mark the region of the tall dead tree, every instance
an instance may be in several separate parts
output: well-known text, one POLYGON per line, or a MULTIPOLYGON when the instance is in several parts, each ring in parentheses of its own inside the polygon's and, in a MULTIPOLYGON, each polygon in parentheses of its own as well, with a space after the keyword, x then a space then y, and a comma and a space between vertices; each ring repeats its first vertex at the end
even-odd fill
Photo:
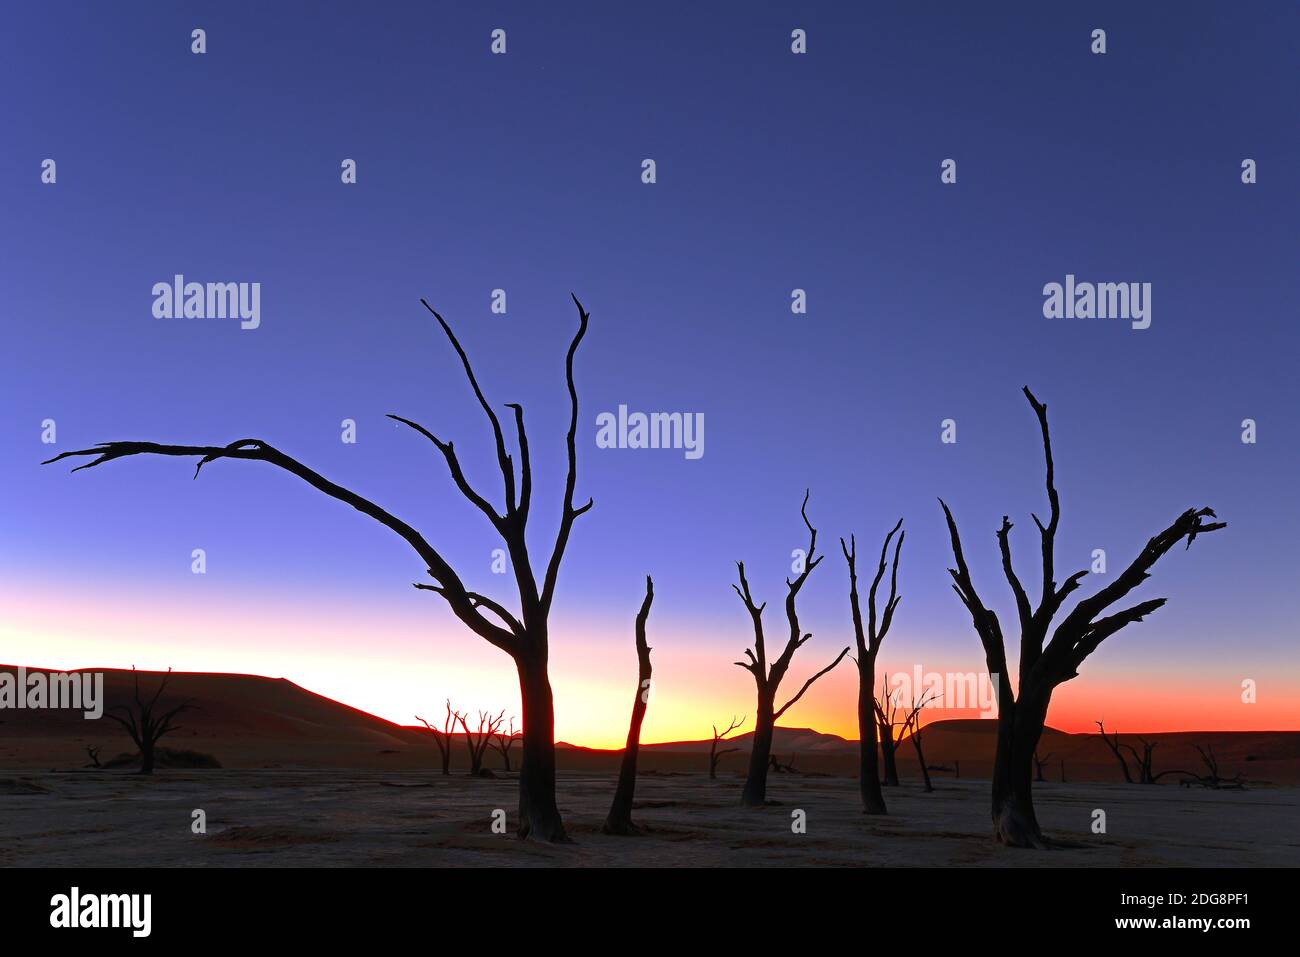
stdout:
POLYGON ((483 774, 483 757, 504 720, 504 710, 494 717, 488 712, 480 711, 476 731, 471 732, 466 720, 467 715, 457 715, 466 738, 466 744, 470 759, 470 775, 477 777, 483 774))
POLYGON ((789 631, 786 643, 779 656, 768 666, 762 615, 767 603, 755 604, 742 562, 737 563, 740 584, 732 586, 750 614, 754 633, 754 648, 744 650, 748 660, 734 663, 753 674, 757 691, 757 712, 747 779, 742 794, 742 805, 749 807, 763 806, 766 799, 766 786, 775 722, 800 699, 812 684, 839 664, 850 649, 846 646, 831 664, 808 679, 797 693, 779 709, 775 707, 775 697, 795 652, 812 637, 810 633, 802 633, 796 609, 796 599, 805 582, 824 556, 816 556, 816 530, 807 518, 806 507, 809 495, 807 491, 800 510, 809 535, 809 545, 804 556, 801 570, 794 579, 786 578, 787 592, 785 608, 789 631))
POLYGON ((635 620, 635 641, 638 663, 638 681, 633 703, 628 736, 621 762, 619 777, 610 810, 602 829, 605 834, 628 835, 639 833, 639 828, 630 820, 635 786, 640 733, 650 696, 652 669, 650 655, 651 648, 647 644, 646 625, 653 599, 653 583, 651 577, 647 575, 645 597, 635 620))
POLYGON ((127 732, 140 753, 141 763, 139 774, 152 775, 155 768, 157 742, 164 736, 180 729, 172 723, 177 715, 191 709, 192 705, 188 700, 161 712, 157 711, 158 702, 167 686, 171 675, 170 667, 151 698, 146 701, 141 695, 139 683, 139 674, 133 665, 133 705, 117 705, 105 712, 105 716, 120 724, 127 732))
POLYGON ((879 649, 890 628, 900 598, 897 594, 897 575, 899 556, 905 534, 902 530, 902 518, 885 537, 876 573, 868 593, 868 617, 865 629, 860 605, 857 581, 855 537, 851 535, 848 545, 841 537, 840 544, 848 567, 850 606, 857 652, 858 688, 857 712, 860 742, 859 753, 859 788, 865 814, 886 814, 887 810, 881 789, 880 774, 877 758, 878 740, 878 725, 874 697, 876 659, 879 649), (893 555, 889 597, 878 619, 876 592, 885 574, 889 546, 896 532, 898 536, 893 555))
POLYGON ((1175 545, 1186 538, 1187 548, 1198 535, 1225 527, 1210 508, 1190 508, 1177 517, 1171 525, 1154 536, 1123 571, 1094 594, 1079 601, 1052 630, 1052 623, 1068 596, 1078 588, 1089 570, 1077 571, 1058 586, 1055 579, 1055 539, 1060 517, 1046 408, 1027 387, 1023 391, 1039 421, 1046 464, 1046 488, 1051 512, 1046 524, 1033 515, 1040 534, 1042 593, 1035 608, 1013 567, 1009 536, 1012 526, 1005 515, 997 534, 1003 571, 1015 599, 1021 636, 1018 688, 1013 691, 1002 629, 996 614, 981 601, 970 576, 954 517, 941 498, 956 566, 949 569, 954 589, 969 612, 985 653, 987 667, 997 689, 998 729, 992 788, 992 822, 996 839, 1011 846, 1046 847, 1032 804, 1032 756, 1043 731, 1052 693, 1058 685, 1077 676, 1080 665, 1105 639, 1164 605, 1165 599, 1150 599, 1106 615, 1102 614, 1149 578, 1150 569, 1175 545))
POLYGON ((291 473, 323 493, 354 508, 398 535, 416 552, 434 582, 415 585, 443 597, 453 614, 476 634, 511 657, 518 675, 523 713, 523 759, 519 782, 519 836, 554 842, 568 840, 555 799, 554 707, 549 675, 549 621, 561 564, 575 520, 592 507, 592 500, 575 507, 578 406, 573 359, 588 327, 589 315, 575 296, 580 325, 568 348, 565 369, 571 411, 567 436, 567 471, 556 536, 540 582, 532 566, 526 531, 531 510, 532 472, 522 407, 512 403, 519 462, 518 477, 499 417, 479 386, 467 355, 444 318, 421 300, 442 328, 459 359, 474 394, 490 424, 504 490, 502 511, 476 490, 465 475, 452 441, 443 441, 421 425, 400 416, 389 415, 429 440, 444 460, 458 491, 485 516, 506 546, 518 590, 520 614, 514 614, 501 601, 470 591, 445 557, 415 528, 359 494, 340 486, 260 439, 242 439, 223 446, 174 445, 131 441, 102 443, 94 448, 61 453, 48 463, 72 456, 95 456, 75 471, 136 454, 198 457, 195 478, 204 465, 223 458, 262 461, 291 473))
POLYGON ((441 766, 442 775, 449 775, 450 770, 451 745, 456 725, 460 718, 459 711, 453 711, 449 698, 447 700, 443 728, 439 730, 417 714, 416 717, 427 729, 431 734, 440 752, 441 766))
POLYGON ((503 757, 504 769, 507 773, 512 771, 510 753, 520 733, 515 729, 513 715, 509 720, 509 726, 507 731, 497 730, 492 747, 503 757))
POLYGON ((739 728, 746 721, 743 716, 738 722, 734 716, 727 728, 720 733, 716 725, 713 725, 713 736, 709 759, 709 776, 711 780, 715 780, 719 761, 724 755, 739 751, 740 747, 719 748, 719 743, 725 740, 726 735, 739 728))

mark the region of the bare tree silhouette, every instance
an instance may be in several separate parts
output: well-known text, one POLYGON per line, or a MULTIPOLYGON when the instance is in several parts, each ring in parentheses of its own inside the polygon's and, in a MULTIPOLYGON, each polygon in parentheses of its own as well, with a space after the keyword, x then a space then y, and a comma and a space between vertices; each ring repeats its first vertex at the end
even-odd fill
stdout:
POLYGON ((1102 721, 1097 721, 1100 737, 1119 763, 1126 783, 1132 784, 1133 782, 1128 763, 1123 753, 1118 733, 1114 733, 1112 737, 1108 737, 1102 721))
POLYGON ((789 762, 785 764, 780 763, 778 759, 775 755, 771 755, 769 761, 769 766, 770 770, 780 773, 797 773, 795 765, 795 759, 796 755, 792 752, 789 762))
POLYGON ((1138 762, 1139 774, 1139 780, 1141 784, 1152 784, 1156 783, 1153 771, 1153 750, 1158 746, 1158 742, 1150 742, 1139 736, 1138 740, 1142 747, 1142 755, 1138 756, 1136 748, 1131 745, 1128 746, 1138 762))
POLYGON ((796 599, 805 582, 824 556, 816 556, 816 530, 807 518, 806 505, 810 494, 806 491, 800 512, 810 536, 801 571, 793 580, 787 579, 786 615, 789 627, 789 634, 785 647, 770 667, 767 662, 762 614, 767 604, 755 605, 742 561, 737 563, 740 584, 732 586, 750 614, 755 637, 753 649, 744 650, 749 660, 734 663, 753 674, 757 691, 757 712, 747 779, 742 794, 742 805, 752 807, 765 804, 767 775, 775 722, 800 699, 812 684, 839 664, 850 649, 846 646, 831 664, 808 679, 797 693, 778 710, 775 706, 775 696, 795 653, 812 636, 801 632, 796 606, 796 599))
POLYGON ((928 767, 924 757, 921 733, 920 714, 923 709, 939 699, 940 695, 933 691, 925 691, 918 697, 914 697, 911 703, 911 707, 903 722, 903 733, 908 735, 916 753, 923 780, 924 790, 928 793, 934 790, 928 767))
POLYGON ((360 495, 333 482, 260 439, 243 439, 224 446, 197 446, 128 441, 102 443, 94 448, 60 453, 48 463, 72 456, 95 456, 75 471, 136 454, 199 457, 195 478, 204 465, 222 458, 263 461, 297 476, 317 490, 352 507, 390 529, 410 545, 424 563, 435 584, 416 583, 416 587, 432 591, 444 598, 453 614, 479 636, 511 657, 518 673, 523 711, 523 759, 520 777, 519 836, 557 842, 568 840, 555 799, 554 706, 548 670, 549 650, 548 622, 562 561, 574 521, 592 507, 593 501, 574 507, 577 472, 576 440, 579 403, 574 378, 574 356, 588 328, 589 315, 574 295, 580 325, 568 348, 565 369, 571 411, 567 436, 567 472, 556 537, 540 585, 530 561, 526 531, 531 508, 532 471, 521 405, 506 404, 513 411, 521 469, 517 481, 513 457, 509 454, 500 420, 479 386, 468 357, 446 321, 422 299, 421 303, 437 320, 459 358, 470 385, 492 428, 499 469, 504 483, 504 512, 500 512, 466 479, 452 441, 445 442, 411 419, 389 415, 429 440, 445 460, 450 474, 460 493, 484 515, 506 544, 519 594, 519 617, 499 601, 469 590, 443 555, 412 526, 360 495))
POLYGON ((652 667, 646 633, 646 624, 653 600, 653 581, 647 574, 645 597, 635 620, 635 643, 638 661, 638 681, 633 703, 629 729, 614 797, 606 820, 602 829, 605 834, 628 835, 639 833, 640 829, 630 820, 635 786, 640 732, 647 708, 651 687, 652 667))
MULTIPOLYGON (((1192 745, 1200 756, 1207 770, 1207 774, 1203 776, 1192 775, 1190 780, 1185 780, 1179 783, 1186 785, 1193 783, 1198 783, 1207 788, 1241 790, 1245 788, 1246 780, 1240 771, 1233 778, 1225 778, 1221 776, 1217 759, 1211 746, 1192 745)), ((1189 774, 1188 772, 1176 771, 1167 773, 1189 774)))
POLYGON ((85 765, 86 768, 103 768, 99 760, 99 754, 102 748, 98 746, 87 746, 86 751, 88 756, 91 760, 91 764, 85 765))
POLYGON ((905 534, 902 530, 902 518, 884 539, 877 570, 868 593, 868 621, 864 631, 857 584, 856 553, 856 537, 851 535, 848 545, 841 537, 840 544, 847 564, 850 584, 849 597, 857 654, 855 659, 858 671, 858 722, 860 737, 859 758, 859 788, 865 814, 886 814, 887 810, 881 789, 880 774, 877 758, 878 727, 874 695, 876 661, 879 649, 889 630, 897 604, 901 600, 897 593, 897 572, 900 552, 905 534), (886 570, 886 559, 890 543, 897 532, 898 536, 893 555, 889 597, 878 620, 876 594, 886 570))
POLYGON ((480 711, 476 731, 471 732, 466 720, 467 715, 456 715, 465 734, 467 749, 471 761, 470 775, 475 777, 483 775, 483 757, 504 720, 504 709, 494 717, 490 712, 480 711))
POLYGON ((887 684, 887 676, 883 676, 879 696, 873 699, 872 704, 877 724, 883 769, 883 786, 896 787, 900 784, 897 766, 897 749, 901 739, 901 730, 897 737, 895 730, 904 724, 898 718, 900 704, 898 694, 889 692, 887 684))
POLYGON ((1211 508, 1189 508, 1148 542, 1136 558, 1115 578, 1090 597, 1080 600, 1047 637, 1055 615, 1089 572, 1085 569, 1072 575, 1058 588, 1054 575, 1054 545, 1060 514, 1046 409, 1025 386, 1024 392, 1039 421, 1044 451, 1050 516, 1046 525, 1034 515, 1041 539, 1042 594, 1035 609, 1013 567, 1009 535, 1012 526, 1006 515, 997 534, 1005 576, 1015 598, 1021 634, 1018 694, 1013 691, 1002 630, 996 614, 980 600, 971 579, 955 521, 946 503, 940 500, 947 521, 956 567, 949 569, 956 592, 969 612, 984 649, 988 671, 996 683, 999 721, 992 789, 992 820, 996 839, 1013 847, 1047 847, 1035 815, 1032 802, 1032 756, 1043 731, 1053 689, 1076 676, 1083 661, 1107 638, 1162 606, 1166 599, 1150 599, 1102 617, 1102 613, 1146 580, 1152 567, 1176 544, 1186 538, 1188 548, 1197 535, 1223 528, 1226 523, 1203 521, 1217 517, 1211 508))
POLYGON ((709 764, 709 779, 716 779, 717 768, 721 757, 727 754, 739 751, 740 747, 735 747, 719 749, 718 745, 725 739, 727 734, 739 728, 746 721, 743 716, 738 722, 733 715, 731 722, 726 729, 719 733, 717 726, 713 724, 713 737, 710 751, 709 764))
POLYGON ((1054 755, 1050 752, 1040 757, 1037 751, 1034 751, 1033 759, 1035 770, 1035 775, 1034 779, 1035 783, 1043 783, 1047 780, 1044 775, 1045 768, 1050 760, 1054 755))
POLYGON ((105 716, 119 723, 127 732, 139 751, 141 758, 141 767, 138 773, 144 775, 152 775, 155 768, 157 742, 164 736, 180 729, 171 722, 178 714, 193 709, 189 699, 161 713, 155 712, 158 702, 169 682, 171 671, 170 667, 152 697, 146 701, 141 695, 139 683, 139 673, 133 665, 133 705, 117 705, 105 712, 105 716), (121 711, 121 715, 112 712, 121 711))
POLYGON ((520 733, 515 729, 513 715, 509 719, 509 727, 507 732, 498 731, 491 746, 503 757, 504 769, 507 773, 512 771, 510 756, 511 750, 520 733))
POLYGON ((433 727, 429 722, 418 715, 416 717, 428 730, 434 739, 440 753, 442 775, 449 775, 450 771, 451 744, 457 722, 460 718, 459 711, 453 711, 449 698, 446 702, 446 713, 442 730, 433 727))

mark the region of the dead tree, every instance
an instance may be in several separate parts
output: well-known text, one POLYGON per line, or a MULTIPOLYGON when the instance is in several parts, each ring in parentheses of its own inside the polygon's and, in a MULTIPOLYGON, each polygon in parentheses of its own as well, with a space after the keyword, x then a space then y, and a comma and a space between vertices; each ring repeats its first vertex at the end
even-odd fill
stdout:
POLYGON ((446 712, 443 728, 439 730, 417 714, 416 718, 428 729, 434 739, 440 753, 442 775, 449 775, 450 771, 451 744, 457 722, 460 718, 459 712, 453 711, 448 698, 446 704, 446 712))
POLYGON ((503 733, 499 731, 495 734, 495 739, 491 746, 503 757, 504 769, 507 773, 512 771, 510 756, 510 752, 520 733, 514 728, 513 715, 509 720, 509 727, 508 732, 503 733))
POLYGON ((770 770, 780 773, 797 773, 795 765, 795 754, 792 752, 789 762, 785 764, 780 763, 775 755, 771 755, 769 763, 770 770))
POLYGON ((970 575, 954 518, 946 503, 940 500, 948 526, 956 567, 949 569, 955 590, 970 614, 985 653, 987 668, 997 687, 998 730, 992 789, 992 822, 996 839, 1014 847, 1046 847, 1032 804, 1032 755, 1042 733, 1054 688, 1077 676, 1080 665, 1105 639, 1163 606, 1165 599, 1146 600, 1107 615, 1102 614, 1145 581, 1154 565, 1181 540, 1189 546, 1198 535, 1225 527, 1210 508, 1190 508, 1154 536, 1123 571, 1094 594, 1082 600, 1052 629, 1053 621, 1068 596, 1078 588, 1089 570, 1077 571, 1058 586, 1055 579, 1054 546, 1060 515, 1046 410, 1026 386, 1024 393, 1039 420, 1046 465, 1046 488, 1051 512, 1047 524, 1033 516, 1040 533, 1042 591, 1035 609, 1013 567, 1009 536, 1012 526, 1005 515, 997 534, 1003 571, 1014 596, 1021 634, 1018 690, 1013 690, 1001 626, 995 613, 979 598, 970 575))
POLYGON ((1206 788, 1219 789, 1243 790, 1247 782, 1240 771, 1233 778, 1223 778, 1220 774, 1217 760, 1210 746, 1202 747, 1198 745, 1193 745, 1207 769, 1207 774, 1199 776, 1182 771, 1168 772, 1163 773, 1177 773, 1189 776, 1178 783, 1184 786, 1189 786, 1195 782, 1206 788))
POLYGON ((140 775, 152 775, 155 768, 156 744, 162 737, 179 729, 172 721, 177 715, 192 709, 192 703, 187 700, 165 711, 157 712, 157 704, 168 684, 171 672, 170 667, 153 695, 147 701, 140 695, 139 674, 133 665, 133 705, 117 705, 105 712, 105 716, 119 723, 127 732, 139 751, 141 759, 140 775))
POLYGON ((915 750, 922 775, 924 790, 928 793, 934 790, 923 752, 920 720, 919 716, 922 710, 940 697, 936 692, 926 691, 918 698, 913 699, 911 710, 906 716, 903 726, 903 733, 908 734, 915 750))
MULTIPOLYGON (((857 652, 858 686, 857 712, 859 732, 859 788, 865 814, 886 814, 887 810, 881 789, 880 772, 877 760, 878 728, 874 695, 876 662, 879 649, 889 629, 900 598, 897 594, 897 575, 899 556, 905 533, 901 531, 901 518, 884 540, 877 570, 868 594, 868 618, 865 630, 857 586, 856 549, 855 537, 851 535, 848 545, 840 538, 841 547, 848 567, 850 606, 857 652), (898 536, 893 555, 889 597, 878 619, 876 592, 885 574, 888 548, 896 532, 898 536)), ((898 780, 895 767, 894 784, 898 780)))
POLYGON ((1044 770, 1054 753, 1049 753, 1040 757, 1037 751, 1034 751, 1033 759, 1035 770, 1035 775, 1034 779, 1035 783, 1043 783, 1047 780, 1044 775, 1044 770))
POLYGON ((1128 763, 1123 753, 1121 745, 1117 731, 1112 737, 1108 737, 1102 721, 1097 721, 1101 738, 1118 762, 1120 766, 1126 783, 1133 783, 1128 763))
POLYGON ((467 724, 466 715, 457 715, 466 739, 467 750, 470 757, 470 776, 477 777, 483 775, 482 761, 485 753, 504 720, 504 710, 494 717, 489 712, 479 711, 477 730, 472 733, 467 724))
POLYGON ((526 531, 531 509, 532 470, 521 405, 506 404, 513 412, 519 460, 518 477, 498 415, 481 390, 467 355, 445 320, 422 299, 421 303, 435 317, 459 358, 474 395, 490 423, 504 490, 502 512, 469 483, 452 442, 441 440, 423 426, 401 416, 389 415, 429 440, 444 460, 457 490, 484 515, 505 544, 518 588, 520 614, 515 615, 501 602, 469 590, 443 554, 409 524, 364 497, 333 482, 260 439, 242 439, 223 446, 174 445, 132 441, 103 443, 94 448, 65 452, 47 461, 52 462, 72 456, 96 457, 73 471, 138 454, 198 457, 195 477, 204 465, 223 458, 265 462, 293 474, 322 493, 352 507, 394 532, 414 550, 434 582, 415 585, 440 595, 457 619, 513 660, 518 675, 523 713, 523 759, 519 782, 519 836, 555 842, 568 840, 555 799, 554 705, 549 675, 549 619, 562 562, 574 521, 592 507, 592 500, 576 507, 578 401, 574 377, 574 356, 588 328, 589 315, 575 296, 580 324, 568 348, 565 370, 571 408, 567 436, 567 471, 557 533, 540 581, 532 565, 526 531))
POLYGON ((719 733, 717 726, 713 724, 713 736, 709 759, 709 776, 711 780, 716 779, 717 766, 722 756, 741 750, 737 747, 719 749, 718 744, 725 739, 726 735, 739 728, 745 721, 744 716, 738 721, 734 717, 726 729, 719 733))
POLYGON ((646 633, 646 624, 653 600, 653 583, 651 577, 647 575, 645 597, 635 620, 634 634, 638 663, 638 681, 633 703, 628 735, 622 758, 616 791, 607 817, 602 829, 605 834, 628 835, 639 833, 639 828, 632 822, 631 817, 635 785, 640 733, 650 696, 652 669, 646 633))
POLYGON ((1065 759, 1062 757, 1060 760, 1060 783, 1066 783, 1067 779, 1066 776, 1065 763, 1065 759))
POLYGON ((757 711, 747 779, 742 794, 742 806, 753 807, 765 805, 766 785, 775 722, 799 700, 813 683, 834 668, 849 651, 847 645, 831 664, 808 679, 796 694, 779 709, 775 707, 775 697, 795 652, 812 637, 810 633, 802 633, 796 609, 796 599, 805 582, 823 558, 816 555, 816 530, 807 519, 806 506, 809 496, 807 491, 800 510, 810 537, 801 572, 793 579, 786 578, 787 592, 785 607, 789 633, 784 649, 770 666, 767 661, 762 615, 767 603, 756 605, 746 576, 744 562, 737 562, 739 584, 732 586, 750 614, 754 633, 754 648, 744 650, 748 660, 734 663, 750 672, 754 678, 757 692, 757 711))
POLYGON ((883 786, 898 787, 900 783, 897 766, 897 748, 900 739, 895 735, 895 729, 901 724, 897 719, 899 702, 896 694, 891 695, 887 686, 887 675, 882 680, 881 693, 872 703, 877 725, 884 773, 883 786))
POLYGON ((86 751, 92 762, 84 767, 89 768, 103 768, 99 760, 99 754, 102 749, 98 746, 87 746, 86 751))

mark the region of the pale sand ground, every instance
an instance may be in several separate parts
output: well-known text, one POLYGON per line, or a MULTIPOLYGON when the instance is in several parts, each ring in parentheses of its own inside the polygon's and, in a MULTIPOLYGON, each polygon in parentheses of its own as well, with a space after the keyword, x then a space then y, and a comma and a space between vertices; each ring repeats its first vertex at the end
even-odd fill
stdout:
POLYGON ((166 771, 149 780, 121 772, 25 773, 0 775, 0 866, 504 866, 935 865, 984 866, 1300 866, 1300 788, 1263 788, 1237 793, 1159 786, 1049 783, 1038 787, 1038 813, 1047 831, 1089 845, 1080 849, 1031 852, 998 848, 988 836, 986 781, 946 781, 931 795, 912 785, 886 790, 891 815, 869 819, 858 811, 855 781, 845 778, 772 775, 769 797, 781 803, 756 811, 737 806, 741 778, 732 774, 711 783, 703 773, 643 775, 638 782, 636 820, 653 830, 639 838, 612 838, 599 833, 615 780, 610 773, 561 772, 560 799, 574 846, 541 846, 490 833, 492 809, 505 808, 513 828, 517 798, 515 780, 405 772, 322 770, 166 771), (1108 834, 1092 835, 1089 828, 1094 807, 1106 810, 1108 834), (193 808, 207 811, 207 835, 190 833, 193 808), (807 813, 807 834, 791 833, 791 810, 807 813))

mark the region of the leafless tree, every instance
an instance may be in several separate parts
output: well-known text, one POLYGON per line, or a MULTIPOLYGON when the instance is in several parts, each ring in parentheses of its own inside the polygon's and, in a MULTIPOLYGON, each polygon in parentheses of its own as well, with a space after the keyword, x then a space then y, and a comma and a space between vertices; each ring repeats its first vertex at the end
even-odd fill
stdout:
POLYGON ((490 712, 480 711, 476 731, 471 732, 466 720, 467 715, 457 715, 466 739, 466 743, 471 762, 470 775, 475 777, 483 775, 482 761, 485 753, 504 720, 504 709, 494 717, 490 712))
MULTIPOLYGON (((865 814, 886 814, 887 810, 881 789, 880 772, 877 759, 878 725, 874 694, 876 661, 879 649, 891 625, 895 609, 901 599, 897 594, 897 575, 899 556, 905 535, 901 518, 885 538, 876 572, 868 594, 868 617, 865 630, 857 586, 856 539, 851 535, 848 545, 841 537, 840 544, 848 567, 850 606, 857 652, 858 686, 857 714, 860 740, 859 753, 859 788, 865 814), (885 573, 889 545, 897 532, 897 540, 893 554, 889 596, 879 617, 877 611, 877 591, 885 573)), ((897 783, 896 767, 893 782, 897 783)))
POLYGON ((428 729, 435 741, 440 753, 442 775, 449 775, 450 771, 451 745, 456 725, 460 718, 459 712, 453 710, 449 699, 446 699, 446 712, 442 729, 435 728, 428 721, 417 715, 416 718, 428 729))
POLYGON ((782 764, 775 755, 770 755, 769 766, 771 770, 780 773, 797 773, 795 766, 795 755, 793 751, 787 764, 782 764))
POLYGON ((86 765, 87 768, 103 768, 99 760, 99 754, 102 749, 98 746, 86 746, 86 752, 91 760, 91 764, 86 765))
POLYGON ((1040 757, 1037 751, 1035 751, 1033 759, 1035 770, 1035 783, 1042 783, 1046 781, 1044 774, 1045 768, 1050 760, 1054 755, 1050 752, 1040 757))
POLYGON ((1119 763, 1126 783, 1133 783, 1128 763, 1124 755, 1117 731, 1112 736, 1108 737, 1102 721, 1097 721, 1100 737, 1119 763))
POLYGON ((1145 581, 1152 567, 1175 545, 1186 538, 1188 548, 1197 536, 1225 527, 1210 508, 1189 508, 1149 541, 1133 561, 1095 594, 1079 601, 1052 631, 1052 622, 1068 596, 1078 588, 1089 571, 1077 571, 1058 587, 1055 579, 1054 546, 1060 515, 1046 409, 1026 387, 1023 391, 1039 420, 1045 457, 1050 516, 1046 525, 1034 515, 1041 542, 1042 592, 1037 608, 1033 606, 1013 567, 1009 537, 1012 526, 1006 515, 997 534, 1003 570, 1015 599, 1021 635, 1018 691, 1013 691, 1002 630, 996 614, 977 595, 964 555, 956 524, 948 505, 940 500, 948 526, 956 567, 949 569, 956 592, 969 612, 984 650, 988 670, 996 684, 999 707, 997 747, 992 786, 992 823, 997 840, 1013 846, 1046 847, 1032 804, 1032 754, 1042 734, 1052 693, 1058 685, 1077 676, 1080 665, 1105 639, 1161 607, 1166 599, 1151 599, 1103 616, 1104 612, 1145 581))
POLYGON ((1153 751, 1158 746, 1158 742, 1151 742, 1139 737, 1138 741, 1142 747, 1142 752, 1140 756, 1133 745, 1126 745, 1135 758, 1139 772, 1139 783, 1144 784, 1153 784, 1157 782, 1153 773, 1153 751))
POLYGON ((923 779, 924 790, 929 793, 934 790, 923 752, 921 732, 920 715, 923 709, 937 701, 940 696, 935 692, 927 690, 918 697, 914 697, 909 711, 905 717, 903 724, 903 733, 908 735, 914 747, 923 779))
POLYGON ((638 681, 633 703, 627 742, 623 753, 616 790, 603 830, 606 834, 627 835, 639 833, 639 828, 630 820, 635 786, 640 733, 651 691, 652 667, 646 633, 646 624, 653 600, 653 583, 651 577, 647 575, 645 597, 635 620, 634 632, 638 663, 638 681))
POLYGON ((139 751, 141 758, 140 775, 152 775, 155 768, 157 742, 164 736, 180 729, 172 723, 177 715, 192 709, 192 703, 187 700, 164 711, 157 711, 158 702, 169 683, 171 671, 170 667, 151 698, 146 701, 141 694, 138 672, 133 665, 133 705, 117 705, 105 712, 105 716, 120 724, 127 732, 139 751))
POLYGON ((512 771, 510 756, 511 750, 520 733, 514 728, 514 716, 510 716, 508 731, 504 732, 500 730, 496 733, 492 747, 503 757, 504 769, 507 773, 512 771))
POLYGON ((897 787, 900 783, 897 766, 897 750, 901 737, 903 723, 899 718, 900 703, 898 694, 889 692, 888 687, 888 679, 885 675, 882 679, 881 689, 878 697, 874 698, 872 703, 877 725, 884 774, 883 779, 884 786, 897 787))
POLYGON ((1123 752, 1127 751, 1132 757, 1139 773, 1139 784, 1156 784, 1156 777, 1153 772, 1153 752, 1159 742, 1151 742, 1139 737, 1138 742, 1142 745, 1143 753, 1139 754, 1136 747, 1130 743, 1120 741, 1118 731, 1108 738, 1102 722, 1098 721, 1100 736, 1120 764, 1126 783, 1133 783, 1128 764, 1123 752))
POLYGON ((1214 789, 1245 790, 1246 780, 1240 771, 1233 778, 1225 778, 1221 776, 1217 759, 1211 746, 1193 745, 1206 768, 1207 773, 1203 776, 1184 771, 1172 771, 1162 772, 1157 778, 1167 774, 1182 774, 1186 777, 1178 783, 1184 786, 1199 784, 1203 787, 1214 789))
POLYGON ((735 747, 719 749, 718 744, 724 740, 729 733, 743 725, 746 718, 742 717, 738 722, 733 715, 731 722, 726 729, 719 733, 717 726, 713 724, 713 737, 710 751, 709 764, 709 779, 716 779, 717 766, 723 755, 739 751, 741 748, 735 747))
POLYGON ((805 582, 823 558, 816 555, 816 530, 808 520, 806 506, 809 496, 806 491, 800 512, 809 534, 809 546, 803 558, 802 569, 794 579, 786 579, 787 591, 785 607, 789 633, 784 649, 770 666, 767 661, 762 615, 767 603, 755 604, 742 562, 737 563, 739 584, 732 586, 750 614, 755 637, 753 648, 744 650, 748 660, 734 663, 753 674, 757 691, 757 712, 747 779, 742 794, 742 805, 750 807, 762 806, 766 799, 766 784, 775 722, 797 702, 814 682, 835 667, 849 651, 847 645, 831 664, 808 679, 796 694, 779 709, 775 707, 775 697, 795 652, 812 637, 810 633, 802 633, 796 609, 796 599, 805 582))
POLYGON ((224 446, 174 445, 132 441, 103 443, 93 448, 61 453, 49 462, 75 456, 96 457, 74 471, 136 454, 197 457, 196 478, 202 466, 221 458, 263 461, 295 475, 319 491, 354 508, 397 534, 418 554, 434 583, 415 583, 443 597, 453 614, 476 634, 511 657, 518 674, 523 712, 523 761, 520 776, 519 835, 545 841, 568 840, 555 799, 554 707, 549 675, 549 619, 561 565, 574 521, 593 506, 591 500, 575 508, 578 403, 573 371, 575 354, 587 330, 589 315, 575 296, 580 325, 568 348, 565 369, 571 409, 567 437, 567 471, 556 536, 540 583, 532 566, 526 532, 532 501, 532 471, 522 407, 512 403, 519 459, 518 477, 499 417, 479 386, 467 355, 446 321, 423 300, 421 304, 435 317, 458 356, 475 397, 489 421, 495 441, 496 458, 504 485, 504 511, 500 511, 467 480, 452 442, 442 440, 418 423, 400 416, 389 416, 427 438, 445 460, 451 477, 461 494, 485 516, 506 545, 518 589, 520 614, 516 616, 501 602, 469 590, 444 556, 414 527, 357 493, 340 486, 260 439, 243 439, 224 446))

